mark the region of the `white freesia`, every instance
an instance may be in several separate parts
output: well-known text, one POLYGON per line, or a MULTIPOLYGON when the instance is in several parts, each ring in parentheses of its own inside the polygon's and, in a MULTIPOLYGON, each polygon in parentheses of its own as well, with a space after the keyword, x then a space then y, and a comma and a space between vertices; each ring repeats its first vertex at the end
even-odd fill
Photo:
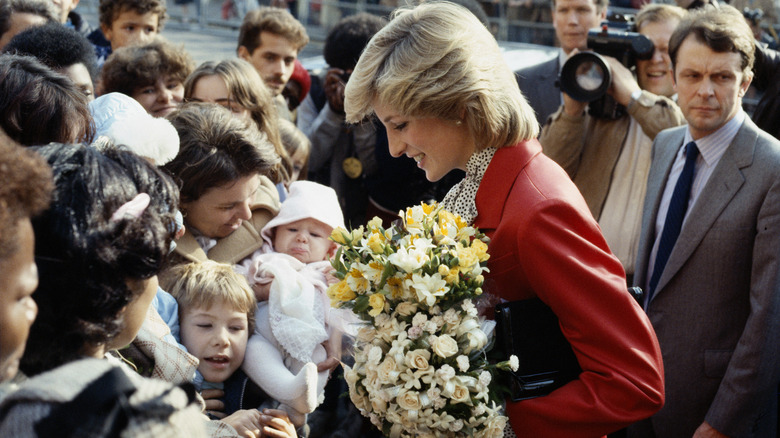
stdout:
POLYGON ((446 283, 437 272, 432 275, 424 274, 422 276, 416 273, 411 278, 405 282, 408 287, 413 288, 419 301, 423 302, 429 306, 433 306, 436 302, 437 297, 442 297, 450 290, 446 283))
POLYGON ((388 261, 402 270, 408 273, 413 273, 425 264, 429 259, 425 252, 412 248, 408 249, 404 247, 400 247, 396 253, 392 254, 388 257, 388 261))

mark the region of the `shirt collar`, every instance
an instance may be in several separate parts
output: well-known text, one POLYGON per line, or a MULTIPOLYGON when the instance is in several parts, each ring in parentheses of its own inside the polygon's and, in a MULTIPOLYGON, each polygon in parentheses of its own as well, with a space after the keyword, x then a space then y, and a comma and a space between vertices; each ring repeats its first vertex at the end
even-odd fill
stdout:
MULTIPOLYGON (((739 109, 737 114, 716 131, 695 141, 701 156, 708 165, 711 165, 719 159, 731 143, 744 122, 746 115, 742 109, 739 109)), ((683 145, 686 145, 693 140, 689 127, 686 131, 684 138, 683 145)))

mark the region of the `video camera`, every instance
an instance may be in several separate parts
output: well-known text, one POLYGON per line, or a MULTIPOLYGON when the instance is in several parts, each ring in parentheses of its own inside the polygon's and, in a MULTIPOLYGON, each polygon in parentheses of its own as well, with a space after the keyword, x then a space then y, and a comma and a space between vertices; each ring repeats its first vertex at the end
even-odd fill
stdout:
POLYGON ((626 108, 619 104, 610 96, 606 94, 612 82, 612 74, 608 64, 601 55, 614 57, 629 69, 633 69, 638 59, 650 59, 654 52, 654 45, 646 36, 637 33, 633 15, 616 14, 609 17, 609 21, 603 24, 601 30, 590 30, 588 34, 588 48, 594 51, 577 53, 566 61, 562 68, 558 83, 561 90, 577 101, 589 103, 589 113, 592 117, 615 119, 625 114, 626 108))

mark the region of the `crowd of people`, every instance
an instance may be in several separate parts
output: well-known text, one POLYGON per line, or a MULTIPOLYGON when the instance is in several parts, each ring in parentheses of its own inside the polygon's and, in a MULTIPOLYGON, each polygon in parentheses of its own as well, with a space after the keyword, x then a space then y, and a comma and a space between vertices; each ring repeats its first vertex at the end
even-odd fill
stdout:
POLYGON ((551 0, 548 11, 558 40, 558 56, 515 72, 508 67, 483 12, 471 2, 422 2, 381 18, 364 12, 343 18, 329 31, 323 51, 328 67, 321 76, 307 72, 296 57, 309 41, 305 27, 283 8, 259 7, 245 13, 233 57, 197 65, 183 47, 168 42, 161 32, 167 16, 165 0, 100 0, 100 25, 93 29, 75 10, 79 0, 0 0, 0 399, 0 436, 158 436, 261 437, 381 436, 340 393, 347 390, 340 369, 360 321, 346 309, 331 309, 326 289, 337 282, 330 263, 339 247, 330 237, 335 228, 355 228, 378 216, 387 227, 406 206, 436 201, 491 238, 481 317, 493 318, 492 307, 502 302, 538 299, 554 313, 582 371, 576 378, 545 396, 506 403, 507 437, 777 437, 780 355, 780 231, 780 143, 777 139, 778 52, 758 43, 741 10, 713 1, 692 5, 646 4, 636 14, 635 29, 654 46, 651 56, 631 63, 602 55, 611 76, 604 95, 589 102, 555 85, 565 63, 588 49, 588 30, 600 25, 610 5, 606 0, 551 0), (741 108, 752 79, 764 96, 752 115, 741 108))

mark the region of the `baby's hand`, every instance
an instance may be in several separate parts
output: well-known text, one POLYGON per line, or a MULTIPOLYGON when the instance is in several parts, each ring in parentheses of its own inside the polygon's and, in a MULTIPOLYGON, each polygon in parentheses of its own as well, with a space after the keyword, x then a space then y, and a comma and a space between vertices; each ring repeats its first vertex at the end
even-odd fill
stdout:
POLYGON ((255 409, 251 409, 247 410, 240 410, 220 420, 232 426, 237 431, 239 436, 247 438, 258 438, 262 436, 260 430, 261 426, 260 419, 261 415, 259 411, 255 409))
POLYGON ((325 276, 326 283, 329 287, 330 286, 339 282, 340 280, 334 275, 335 271, 331 266, 325 266, 322 271, 325 276))
POLYGON ((256 298, 258 302, 267 301, 269 297, 271 284, 270 282, 268 283, 256 283, 251 286, 253 290, 256 298))

